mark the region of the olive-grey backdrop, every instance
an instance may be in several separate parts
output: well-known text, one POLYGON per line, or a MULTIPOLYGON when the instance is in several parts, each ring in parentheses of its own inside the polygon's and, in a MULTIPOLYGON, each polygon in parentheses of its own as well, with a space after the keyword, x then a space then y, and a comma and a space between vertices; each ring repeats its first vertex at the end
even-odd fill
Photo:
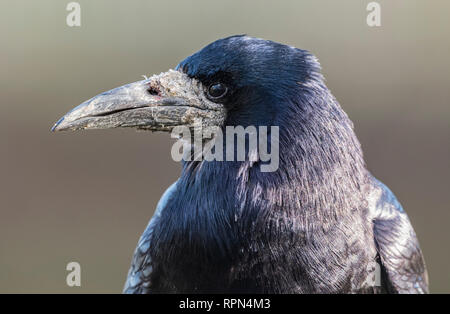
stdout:
POLYGON ((450 40, 448 36, 450 1, 381 1, 382 27, 370 28, 366 23, 366 0, 325 1, 131 1, 81 0, 81 27, 67 27, 66 22, 66 1, 1 1, 0 5, 0 150, 0 292, 120 292, 136 242, 151 216, 161 194, 177 177, 181 167, 170 159, 170 135, 120 130, 53 134, 48 130, 58 118, 74 106, 100 92, 173 67, 181 60, 213 40, 230 35, 245 33, 310 50, 321 60, 327 84, 354 122, 370 170, 392 188, 408 212, 417 232, 426 258, 433 292, 450 292, 449 208, 450 112, 450 40), (66 263, 78 261, 82 268, 82 286, 74 289, 66 286, 66 263))

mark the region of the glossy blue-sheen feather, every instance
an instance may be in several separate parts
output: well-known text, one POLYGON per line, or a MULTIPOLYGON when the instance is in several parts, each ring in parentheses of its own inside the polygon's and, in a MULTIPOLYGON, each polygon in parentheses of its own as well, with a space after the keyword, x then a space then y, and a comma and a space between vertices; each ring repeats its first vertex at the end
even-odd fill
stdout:
POLYGON ((225 125, 279 126, 280 163, 278 171, 265 173, 260 171, 258 162, 223 162, 215 161, 185 162, 178 182, 163 197, 154 216, 138 244, 124 292, 135 293, 182 292, 201 293, 226 292, 279 293, 427 292, 427 278, 422 256, 412 227, 394 196, 366 170, 360 145, 354 133, 352 123, 324 84, 317 59, 306 51, 269 41, 243 36, 234 36, 214 42, 180 63, 178 69, 206 85, 219 81, 226 84, 230 91, 223 103, 227 110, 225 125), (376 261, 381 262, 381 287, 374 286, 375 266, 376 261))

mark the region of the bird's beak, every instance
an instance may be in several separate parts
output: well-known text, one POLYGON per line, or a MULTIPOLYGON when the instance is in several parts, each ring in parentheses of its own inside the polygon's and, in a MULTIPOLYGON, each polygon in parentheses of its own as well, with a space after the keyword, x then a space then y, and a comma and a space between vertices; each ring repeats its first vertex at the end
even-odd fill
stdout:
POLYGON ((173 70, 168 71, 151 77, 147 79, 122 86, 100 94, 86 101, 73 109, 64 116, 53 126, 52 131, 88 129, 103 129, 123 127, 129 127, 157 131, 170 131, 176 126, 184 126, 193 127, 200 120, 204 126, 217 126, 222 125, 225 115, 223 106, 210 101, 205 97, 202 84, 181 72, 173 70))

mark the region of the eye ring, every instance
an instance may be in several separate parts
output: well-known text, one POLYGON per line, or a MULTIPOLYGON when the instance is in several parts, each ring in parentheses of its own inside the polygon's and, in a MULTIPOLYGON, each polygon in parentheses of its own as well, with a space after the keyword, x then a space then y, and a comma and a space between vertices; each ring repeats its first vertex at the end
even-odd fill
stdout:
POLYGON ((222 98, 227 94, 228 90, 227 86, 224 84, 219 82, 215 82, 209 86, 207 90, 207 97, 213 100, 217 100, 222 98))

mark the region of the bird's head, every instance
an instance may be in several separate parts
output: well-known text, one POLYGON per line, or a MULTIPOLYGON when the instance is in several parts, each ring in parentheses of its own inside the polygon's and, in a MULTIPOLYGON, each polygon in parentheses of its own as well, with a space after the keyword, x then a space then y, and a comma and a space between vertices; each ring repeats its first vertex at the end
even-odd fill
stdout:
POLYGON ((176 126, 193 127, 196 119, 201 119, 203 126, 225 127, 224 126, 277 125, 277 116, 280 112, 280 106, 303 86, 310 81, 321 80, 318 61, 306 51, 266 40, 242 36, 234 36, 223 39, 217 40, 181 62, 176 68, 144 80, 125 85, 100 94, 86 101, 69 112, 56 123, 52 130, 100 129, 126 127, 157 131, 170 131, 176 126))
MULTIPOLYGON (((324 84, 318 60, 307 51, 270 41, 246 36, 233 36, 215 41, 179 63, 176 68, 144 80, 122 86, 100 94, 83 103, 65 115, 54 125, 53 130, 101 129, 124 127, 156 131, 171 131, 177 126, 195 128, 200 119, 203 127, 224 128, 230 126, 235 127, 262 126, 279 128, 279 136, 273 143, 280 147, 272 151, 279 152, 279 167, 268 173, 258 171, 257 162, 218 163, 214 162, 186 162, 182 178, 189 180, 194 174, 200 190, 209 189, 211 193, 202 193, 202 198, 210 194, 214 199, 204 199, 208 204, 217 203, 217 195, 223 195, 223 208, 228 207, 227 195, 235 195, 234 190, 229 194, 223 193, 223 182, 234 182, 239 179, 239 184, 228 186, 253 189, 244 193, 240 189, 237 194, 245 196, 255 195, 248 200, 262 200, 253 204, 256 214, 260 209, 289 203, 296 204, 301 203, 304 210, 312 213, 319 210, 324 217, 338 217, 334 214, 341 209, 352 208, 362 200, 361 188, 368 177, 359 142, 353 130, 353 124, 324 84), (221 180, 213 180, 218 174, 222 175, 221 180)), ((194 199, 199 190, 194 188, 185 190, 187 197, 194 199)), ((199 212, 195 206, 195 216, 199 212)))

